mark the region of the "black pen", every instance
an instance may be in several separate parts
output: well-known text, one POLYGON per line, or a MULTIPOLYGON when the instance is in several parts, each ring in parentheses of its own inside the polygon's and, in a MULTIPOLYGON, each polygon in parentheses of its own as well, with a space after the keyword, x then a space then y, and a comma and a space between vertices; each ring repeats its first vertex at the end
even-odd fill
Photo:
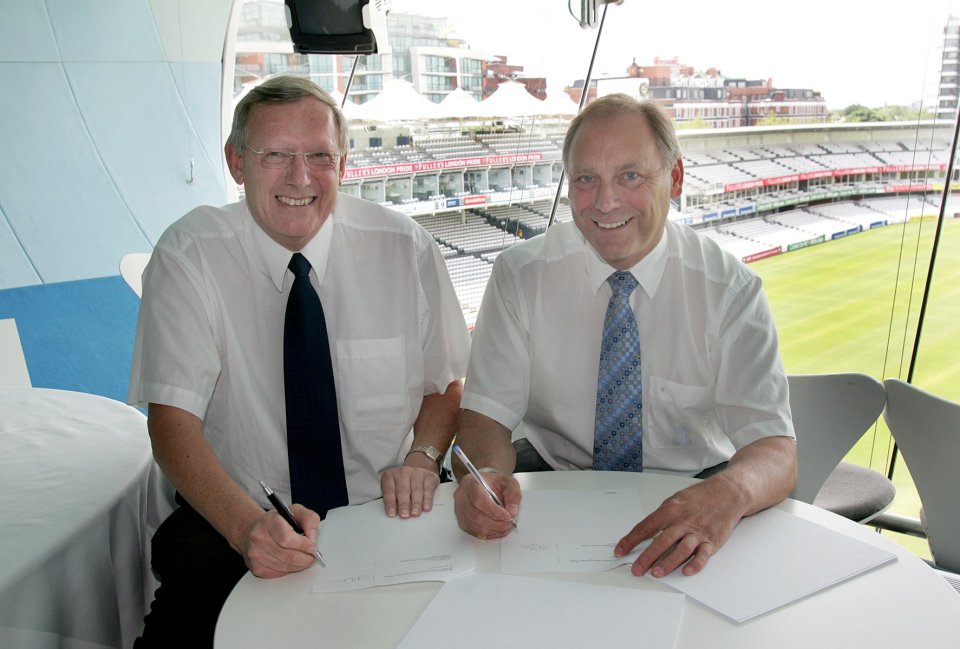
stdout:
MULTIPOLYGON (((282 498, 277 494, 261 480, 259 482, 268 499, 278 513, 291 527, 297 534, 305 535, 303 528, 298 524, 289 508, 282 498)), ((325 563, 318 548, 315 552, 315 555, 320 564, 325 567, 325 563)))

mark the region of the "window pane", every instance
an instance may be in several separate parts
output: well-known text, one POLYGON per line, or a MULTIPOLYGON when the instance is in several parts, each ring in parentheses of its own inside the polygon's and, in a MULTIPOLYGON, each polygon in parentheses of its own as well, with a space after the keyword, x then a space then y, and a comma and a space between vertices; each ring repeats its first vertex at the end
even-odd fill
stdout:
MULTIPOLYGON (((579 7, 549 0, 491 0, 482 7, 436 0, 395 0, 387 20, 391 52, 358 58, 292 54, 280 0, 247 0, 238 31, 235 91, 282 70, 307 75, 340 98, 346 92, 351 144, 342 191, 392 206, 424 225, 440 243, 468 321, 472 324, 494 259, 501 250, 545 231, 550 220, 569 221, 560 152, 566 128, 580 101, 616 91, 661 102, 675 120, 684 154, 685 184, 671 217, 718 241, 763 277, 778 326, 785 364, 790 373, 864 372, 879 379, 909 374, 960 92, 960 24, 950 21, 946 3, 926 1, 869 13, 859 4, 812 0, 792 14, 787 35, 780 14, 754 10, 731 12, 726 5, 698 0, 677 6, 632 2, 607 7, 603 29, 578 24, 579 7)), ((949 201, 914 371, 916 384, 960 401, 960 371, 950 346, 960 331, 958 202, 949 201)), ((881 420, 854 448, 847 460, 887 472, 893 444, 881 420)), ((894 478, 899 491, 892 511, 916 518, 920 502, 901 460, 894 478)), ((902 540, 920 555, 928 556, 923 540, 902 540)))

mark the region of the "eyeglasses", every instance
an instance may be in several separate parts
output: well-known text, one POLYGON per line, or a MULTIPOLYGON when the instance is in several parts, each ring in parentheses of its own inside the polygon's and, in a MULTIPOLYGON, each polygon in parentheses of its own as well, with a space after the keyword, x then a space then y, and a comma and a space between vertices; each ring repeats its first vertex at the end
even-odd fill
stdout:
POLYGON ((289 167, 296 156, 302 156, 306 165, 311 168, 318 169, 326 169, 333 168, 337 163, 340 157, 340 153, 331 153, 322 151, 304 152, 293 152, 269 149, 259 150, 248 148, 250 152, 258 156, 263 167, 267 168, 280 169, 289 167))

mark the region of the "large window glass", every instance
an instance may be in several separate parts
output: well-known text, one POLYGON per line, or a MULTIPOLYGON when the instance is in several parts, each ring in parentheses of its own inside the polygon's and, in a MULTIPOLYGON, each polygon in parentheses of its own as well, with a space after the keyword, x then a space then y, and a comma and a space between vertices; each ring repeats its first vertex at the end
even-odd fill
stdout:
MULTIPOLYGON (((494 258, 506 247, 545 231, 549 223, 569 219, 560 154, 564 133, 581 100, 620 91, 661 102, 673 117, 681 138, 686 175, 683 194, 670 217, 711 236, 765 279, 788 373, 862 372, 880 379, 897 375, 952 400, 960 400, 960 367, 953 351, 960 329, 960 201, 953 200, 947 174, 960 86, 960 20, 950 16, 947 3, 929 1, 876 10, 861 4, 811 0, 791 13, 788 26, 780 14, 757 10, 732 11, 724 4, 697 0, 680 4, 629 1, 600 9, 598 17, 579 16, 581 2, 490 0, 482 5, 435 0, 394 0, 388 22, 391 51, 373 57, 297 55, 276 45, 284 34, 282 0, 244 0, 237 37, 236 92, 284 70, 310 76, 341 99, 352 126, 344 191, 392 206, 423 224, 439 242, 469 323, 473 323, 494 258), (929 292, 925 292, 940 214, 945 213, 929 292)), ((921 506, 910 476, 881 419, 853 449, 846 460, 887 474, 893 461, 897 496, 889 512, 915 519, 921 506)), ((900 535, 895 538, 921 556, 930 556, 923 539, 900 535)))

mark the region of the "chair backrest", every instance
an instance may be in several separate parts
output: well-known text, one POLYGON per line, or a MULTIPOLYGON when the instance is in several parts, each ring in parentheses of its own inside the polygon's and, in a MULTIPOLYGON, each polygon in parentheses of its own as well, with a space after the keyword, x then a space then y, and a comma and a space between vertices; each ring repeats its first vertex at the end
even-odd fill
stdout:
POLYGON ((917 488, 924 511, 929 543, 936 563, 939 567, 960 573, 960 469, 960 405, 924 391, 906 382, 891 378, 884 381, 887 398, 887 405, 883 415, 917 488))
POLYGON ((25 359, 15 319, 0 319, 0 386, 15 387, 31 387, 32 385, 25 359))
POLYGON ((151 256, 151 253, 127 253, 121 260, 119 265, 120 273, 124 280, 135 293, 138 297, 142 297, 142 274, 151 256))
POLYGON ((837 374, 789 375, 790 401, 793 421, 797 437, 798 463, 797 485, 790 497, 812 504, 827 478, 857 441, 880 417, 885 401, 884 389, 879 381, 867 375, 858 373, 839 373, 837 374))

